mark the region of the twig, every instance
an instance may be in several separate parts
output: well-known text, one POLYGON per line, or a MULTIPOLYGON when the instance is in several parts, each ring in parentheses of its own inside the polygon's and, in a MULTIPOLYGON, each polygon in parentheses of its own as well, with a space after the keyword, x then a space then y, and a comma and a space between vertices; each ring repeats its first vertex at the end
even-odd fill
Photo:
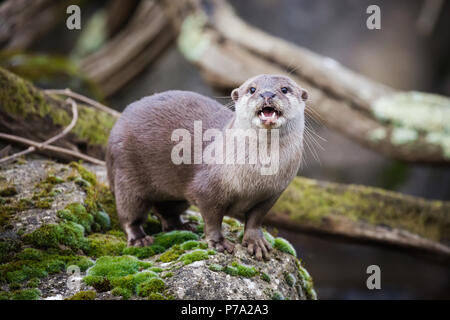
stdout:
POLYGON ((13 141, 31 146, 28 149, 14 154, 10 156, 0 159, 0 164, 5 163, 12 160, 24 155, 28 154, 37 150, 48 150, 65 154, 73 156, 96 164, 104 165, 104 162, 95 158, 82 154, 78 152, 55 146, 51 146, 50 144, 58 140, 66 135, 73 129, 77 122, 78 118, 78 108, 76 102, 69 98, 66 101, 72 105, 72 113, 73 115, 71 123, 61 132, 57 135, 41 143, 37 142, 24 138, 19 137, 14 135, 4 134, 6 133, 0 133, 0 138, 13 141))
POLYGON ((43 150, 47 150, 64 154, 68 155, 96 164, 104 166, 105 162, 78 152, 63 148, 50 145, 44 145, 40 143, 24 138, 19 137, 3 133, 0 133, 0 138, 2 139, 9 140, 23 144, 30 145, 36 149, 33 150, 39 149, 41 146, 43 150))
POLYGON ((117 118, 121 117, 119 116, 122 114, 100 103, 80 94, 74 92, 67 88, 65 89, 52 89, 44 90, 45 93, 50 94, 58 94, 68 96, 88 104, 113 116, 117 118))

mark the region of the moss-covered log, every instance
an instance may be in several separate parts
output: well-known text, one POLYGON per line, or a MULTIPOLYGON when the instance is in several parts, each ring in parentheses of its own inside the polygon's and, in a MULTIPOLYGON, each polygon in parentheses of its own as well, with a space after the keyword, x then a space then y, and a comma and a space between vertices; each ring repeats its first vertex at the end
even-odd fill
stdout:
POLYGON ((441 201, 431 201, 377 188, 357 185, 347 185, 313 180, 300 177, 296 177, 277 202, 265 220, 269 224, 287 229, 340 236, 359 241, 369 241, 392 245, 421 251, 428 254, 438 253, 443 260, 450 261, 450 203, 441 201))
MULTIPOLYGON (((5 70, 0 67, 0 131, 27 138, 36 141, 42 142, 54 136, 70 123, 72 118, 71 107, 62 98, 46 94, 27 81, 5 70)), ((57 141, 55 145, 82 152, 100 159, 104 158, 105 147, 109 132, 115 122, 116 118, 109 114, 78 103, 79 117, 77 123, 73 130, 63 138, 57 141)))

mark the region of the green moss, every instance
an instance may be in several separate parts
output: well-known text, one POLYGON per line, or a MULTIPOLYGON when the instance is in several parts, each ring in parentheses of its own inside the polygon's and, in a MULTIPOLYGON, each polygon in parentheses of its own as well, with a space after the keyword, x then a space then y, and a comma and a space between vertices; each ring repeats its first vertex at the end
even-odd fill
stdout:
POLYGON ((33 278, 29 280, 26 285, 29 288, 36 288, 38 287, 40 283, 40 279, 38 278, 33 278))
POLYGON ((91 227, 94 222, 94 217, 86 211, 86 208, 82 204, 78 203, 72 203, 67 205, 65 209, 57 212, 57 216, 63 219, 74 222, 83 226, 86 232, 89 233, 91 232, 91 227))
POLYGON ((11 298, 11 293, 8 291, 4 291, 0 289, 0 301, 5 300, 10 300, 11 298))
POLYGON ((181 249, 186 251, 199 248, 201 249, 205 249, 208 247, 206 243, 201 242, 194 240, 190 240, 183 242, 180 246, 181 249))
POLYGON ((157 234, 155 233, 159 233, 162 231, 162 227, 160 221, 150 215, 149 215, 146 223, 145 223, 143 227, 145 232, 150 235, 157 234))
POLYGON ((99 224, 100 228, 100 230, 107 230, 111 228, 111 220, 108 214, 105 212, 101 210, 100 210, 96 212, 94 216, 94 221, 99 224))
POLYGON ((153 293, 161 293, 163 292, 165 288, 165 284, 163 280, 159 278, 153 278, 151 279, 139 284, 137 288, 137 294, 142 297, 148 297, 153 293))
POLYGON ((168 272, 162 275, 163 280, 164 279, 168 278, 173 277, 174 274, 172 272, 168 272))
MULTIPOLYGON (((202 218, 200 216, 192 215, 188 215, 187 217, 188 221, 195 222, 203 222, 202 218)), ((199 209, 197 207, 193 206, 192 206, 188 209, 194 211, 199 212, 199 209)))
POLYGON ((110 278, 124 276, 135 273, 142 269, 145 269, 151 267, 151 263, 138 260, 137 258, 130 256, 110 257, 112 256, 103 256, 98 259, 93 267, 88 270, 88 275, 95 276, 100 276, 110 278))
POLYGON ((233 218, 228 217, 224 217, 222 222, 228 225, 229 225, 231 233, 232 232, 236 232, 242 229, 242 224, 237 220, 233 218))
POLYGON ((97 179, 94 173, 91 172, 84 167, 81 163, 77 162, 72 162, 68 165, 72 168, 76 169, 80 175, 82 179, 86 180, 87 181, 92 185, 96 185, 97 183, 97 179))
POLYGON ((94 263, 87 257, 83 256, 71 256, 67 257, 62 257, 66 262, 66 267, 68 266, 75 265, 79 267, 82 272, 86 271, 89 267, 93 266, 94 263))
POLYGON ((180 244, 186 241, 191 240, 198 240, 199 236, 196 234, 192 232, 188 231, 183 231, 175 230, 170 232, 157 234, 155 237, 154 245, 158 245, 163 247, 167 249, 176 244, 180 244))
POLYGON ((83 282, 90 286, 94 287, 97 292, 106 292, 111 290, 112 288, 111 284, 109 279, 103 276, 96 276, 88 275, 83 278, 83 282))
POLYGON ((4 198, 0 197, 0 231, 8 229, 13 227, 8 223, 13 215, 25 210, 35 207, 35 204, 30 199, 24 198, 20 199, 8 198, 4 198))
POLYGON ((153 267, 148 270, 155 272, 156 273, 160 273, 165 270, 162 268, 157 267, 153 267))
POLYGON ((46 252, 32 248, 27 248, 16 255, 16 260, 11 262, 0 265, 0 282, 7 282, 11 283, 16 282, 21 282, 35 278, 43 278, 50 274, 61 272, 68 266, 75 265, 79 266, 80 270, 84 271, 94 263, 84 256, 64 255, 46 252))
POLYGON ((260 275, 260 276, 262 280, 267 282, 270 283, 271 281, 271 280, 270 276, 266 273, 262 272, 260 275))
POLYGON ((224 267, 218 264, 210 264, 208 268, 213 271, 217 272, 225 270, 224 269, 224 267))
POLYGON ((158 259, 160 261, 165 262, 165 263, 174 261, 178 259, 184 252, 185 251, 181 249, 179 245, 174 245, 168 250, 161 254, 158 259))
POLYGON ((205 260, 209 258, 209 255, 207 251, 206 250, 198 249, 194 250, 194 251, 183 254, 180 258, 181 261, 186 265, 190 264, 196 261, 205 260))
POLYGON ((240 276, 244 277, 249 278, 256 276, 258 272, 254 267, 250 266, 243 265, 236 262, 232 262, 231 266, 226 266, 223 270, 224 272, 233 276, 240 276))
POLYGON ((263 231, 264 236, 267 241, 268 242, 269 242, 272 247, 275 245, 275 239, 269 232, 265 231, 263 231))
POLYGON ((257 275, 258 273, 258 272, 254 267, 248 266, 241 264, 236 263, 238 262, 233 262, 232 265, 233 267, 237 268, 238 274, 240 276, 246 277, 249 278, 257 275))
POLYGON ((307 298, 313 300, 317 300, 317 295, 314 289, 314 286, 312 278, 306 269, 302 267, 300 262, 297 259, 298 276, 300 284, 302 288, 306 294, 307 298))
POLYGON ((0 190, 0 196, 3 197, 10 197, 14 196, 18 194, 18 192, 16 188, 12 186, 8 186, 0 190))
POLYGON ((94 291, 91 290, 87 291, 82 291, 78 292, 72 296, 64 300, 95 300, 97 293, 94 291))
POLYGON ((284 278, 287 284, 291 287, 295 286, 296 280, 295 276, 290 273, 286 272, 284 272, 284 278))
POLYGON ((16 258, 19 260, 32 260, 39 261, 43 259, 45 255, 43 251, 33 248, 26 248, 21 251, 21 252, 17 254, 16 258))
MULTIPOLYGON (((92 234, 87 237, 89 244, 89 249, 87 253, 91 256, 95 257, 108 256, 114 256, 121 255, 126 247, 126 243, 123 239, 113 235, 109 234, 103 234, 95 233, 97 234, 92 234)), ((130 253, 124 252, 126 254, 130 253)))
POLYGON ((278 292, 274 292, 271 298, 273 300, 285 300, 285 298, 282 293, 278 292))
POLYGON ((127 300, 131 298, 132 294, 133 294, 131 290, 125 288, 119 287, 115 287, 111 292, 112 295, 116 296, 120 296, 123 298, 121 299, 127 300))
POLYGON ((148 300, 167 300, 167 298, 163 295, 159 293, 150 293, 148 296, 148 300))
POLYGON ((199 223, 201 224, 197 225, 195 232, 196 234, 200 234, 200 235, 204 233, 204 223, 199 223))
POLYGON ((41 294, 40 290, 39 290, 35 288, 31 289, 28 289, 20 290, 12 292, 12 295, 11 300, 39 300, 41 295, 41 294))
POLYGON ((39 200, 35 203, 35 207, 41 209, 47 209, 51 208, 51 201, 47 199, 43 200, 39 200))
POLYGON ((63 222, 59 224, 50 224, 44 225, 32 232, 23 236, 23 240, 28 243, 40 248, 57 248, 61 245, 64 245, 76 250, 80 249, 87 250, 89 245, 88 241, 84 236, 84 227, 74 222, 69 221, 67 222, 63 222))
POLYGON ((16 239, 6 239, 4 240, 0 240, 0 264, 8 262, 8 261, 12 260, 16 252, 18 252, 21 248, 21 242, 16 239))
POLYGON ((138 285, 152 278, 158 277, 158 276, 155 272, 149 271, 145 271, 137 273, 121 277, 112 277, 111 280, 111 284, 113 288, 117 287, 124 288, 131 291, 132 293, 136 292, 138 285))
POLYGON ((12 282, 14 283, 10 283, 9 286, 9 290, 12 291, 16 290, 21 289, 21 284, 16 282, 12 282))
POLYGON ((164 250, 166 249, 159 245, 149 245, 151 246, 143 247, 127 247, 123 250, 123 254, 136 256, 137 257, 141 259, 144 259, 160 253, 165 251, 164 250))
POLYGON ((285 239, 280 237, 276 238, 275 239, 274 244, 274 248, 275 248, 281 251, 292 255, 296 257, 297 255, 296 251, 292 245, 285 239))

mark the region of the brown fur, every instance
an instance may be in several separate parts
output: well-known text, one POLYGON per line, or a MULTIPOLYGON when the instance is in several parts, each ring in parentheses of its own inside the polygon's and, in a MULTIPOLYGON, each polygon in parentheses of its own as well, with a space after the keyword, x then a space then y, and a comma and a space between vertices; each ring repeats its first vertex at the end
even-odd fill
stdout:
MULTIPOLYGON (((146 221, 149 210, 153 207, 161 222, 164 230, 185 228, 178 216, 192 204, 198 206, 205 223, 205 233, 209 246, 221 251, 233 252, 233 244, 224 238, 221 232, 221 224, 224 215, 232 215, 238 212, 245 212, 246 222, 243 244, 247 246, 250 254, 255 254, 257 258, 267 257, 270 246, 264 238, 260 229, 263 218, 299 170, 303 146, 303 115, 305 92, 289 79, 281 76, 262 75, 249 80, 238 89, 234 90, 232 96, 236 103, 236 113, 230 111, 214 100, 193 92, 169 91, 146 97, 128 106, 111 131, 106 156, 108 177, 111 188, 115 196, 120 223, 127 233, 129 245, 145 246, 152 242, 152 238, 145 235, 141 225, 146 221), (278 174, 271 176, 261 176, 257 170, 259 165, 239 164, 228 165, 194 164, 174 164, 171 159, 171 152, 176 142, 171 141, 171 136, 174 129, 184 128, 193 134, 194 121, 202 120, 202 132, 212 127, 223 131, 227 128, 246 127, 254 127, 250 119, 256 112, 247 106, 261 107, 264 100, 260 96, 261 89, 274 91, 274 105, 280 106, 287 118, 280 128, 280 168, 278 174), (293 88, 289 95, 284 95, 278 91, 281 84, 293 88), (250 84, 259 88, 253 96, 247 93, 250 84)), ((203 142, 203 151, 207 145, 212 142, 203 142)))

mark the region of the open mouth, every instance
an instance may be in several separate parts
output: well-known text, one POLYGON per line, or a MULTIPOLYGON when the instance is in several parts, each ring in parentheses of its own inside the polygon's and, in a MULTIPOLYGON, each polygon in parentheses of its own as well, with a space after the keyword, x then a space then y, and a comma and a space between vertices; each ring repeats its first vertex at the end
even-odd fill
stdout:
POLYGON ((278 110, 273 107, 269 106, 265 106, 258 112, 258 116, 262 122, 266 125, 274 124, 278 119, 281 114, 278 110))

